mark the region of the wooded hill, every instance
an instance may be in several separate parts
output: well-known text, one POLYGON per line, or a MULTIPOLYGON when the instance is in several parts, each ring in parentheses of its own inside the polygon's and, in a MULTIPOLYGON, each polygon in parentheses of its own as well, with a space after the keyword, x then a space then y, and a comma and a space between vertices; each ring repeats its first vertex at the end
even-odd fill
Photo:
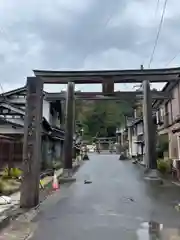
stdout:
POLYGON ((91 140, 91 138, 97 135, 97 133, 99 137, 103 137, 114 136, 117 127, 124 126, 125 122, 125 115, 132 115, 134 102, 129 101, 129 102, 118 101, 110 100, 94 101, 80 100, 76 100, 76 120, 82 123, 84 131, 84 139, 91 140))

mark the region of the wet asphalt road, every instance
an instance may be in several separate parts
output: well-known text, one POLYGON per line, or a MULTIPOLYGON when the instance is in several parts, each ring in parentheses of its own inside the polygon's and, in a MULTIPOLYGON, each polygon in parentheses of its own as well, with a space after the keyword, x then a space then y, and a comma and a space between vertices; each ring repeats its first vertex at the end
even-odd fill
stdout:
POLYGON ((55 201, 48 210, 43 212, 36 218, 37 228, 32 239, 35 240, 60 240, 102 240, 117 240, 122 239, 133 240, 173 239, 175 240, 180 239, 180 213, 175 209, 175 205, 180 201, 180 188, 169 183, 157 187, 149 184, 143 179, 143 170, 138 166, 133 164, 129 161, 118 161, 118 155, 99 154, 101 155, 91 154, 90 161, 85 162, 76 175, 77 181, 68 188, 63 189, 56 193, 50 201, 55 201), (84 180, 91 180, 92 184, 84 184, 84 180))

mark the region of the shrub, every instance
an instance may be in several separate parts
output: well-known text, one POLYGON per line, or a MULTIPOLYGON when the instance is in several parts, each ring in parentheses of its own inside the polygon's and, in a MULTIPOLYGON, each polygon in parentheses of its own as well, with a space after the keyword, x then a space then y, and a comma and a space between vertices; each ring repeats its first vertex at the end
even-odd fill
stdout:
POLYGON ((4 184, 1 178, 0 181, 0 193, 2 193, 4 189, 4 184))
POLYGON ((11 176, 15 178, 19 178, 22 174, 22 170, 21 170, 18 168, 11 168, 11 176))
POLYGON ((156 148, 156 153, 158 158, 163 158, 164 154, 163 150, 159 148, 156 148))
POLYGON ((22 170, 21 170, 18 168, 10 168, 10 170, 7 166, 7 168, 5 168, 2 175, 3 175, 3 178, 9 178, 7 177, 12 178, 19 178, 22 174, 22 170))
POLYGON ((160 172, 164 174, 169 172, 171 168, 170 161, 169 160, 167 161, 168 160, 159 159, 157 162, 157 167, 160 172))
POLYGON ((2 175, 3 178, 8 178, 12 176, 10 176, 11 174, 10 175, 11 171, 10 172, 11 169, 7 167, 3 170, 2 175))

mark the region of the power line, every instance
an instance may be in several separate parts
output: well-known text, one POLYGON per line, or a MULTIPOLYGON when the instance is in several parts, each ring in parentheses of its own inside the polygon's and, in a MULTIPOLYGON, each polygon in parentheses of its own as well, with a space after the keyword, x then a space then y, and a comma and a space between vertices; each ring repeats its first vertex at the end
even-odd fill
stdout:
MULTIPOLYGON (((157 13, 159 8, 160 0, 157 0, 156 2, 155 11, 153 11, 154 13, 154 19, 156 19, 157 13)), ((142 63, 142 65, 145 65, 145 61, 149 59, 149 57, 145 57, 142 63)))
POLYGON ((173 63, 173 60, 177 57, 178 57, 179 54, 180 56, 180 50, 173 56, 175 57, 171 58, 165 66, 166 68, 172 61, 173 63))
POLYGON ((153 49, 151 55, 150 60, 148 66, 150 69, 151 64, 153 61, 154 55, 158 42, 159 38, 163 23, 165 12, 168 0, 165 0, 164 3, 163 9, 160 22, 159 25, 158 30, 155 41, 153 49))

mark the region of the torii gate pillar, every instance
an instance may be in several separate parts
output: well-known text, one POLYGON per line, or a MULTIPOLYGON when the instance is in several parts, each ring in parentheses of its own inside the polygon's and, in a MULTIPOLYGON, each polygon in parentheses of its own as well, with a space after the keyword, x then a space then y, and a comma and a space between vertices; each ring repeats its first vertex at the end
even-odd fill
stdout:
POLYGON ((72 170, 73 149, 73 144, 74 126, 75 107, 75 98, 74 93, 75 89, 75 85, 73 82, 69 82, 67 88, 66 105, 65 124, 65 132, 64 151, 64 165, 65 173, 64 177, 70 177, 72 170))
POLYGON ((26 86, 27 90, 26 105, 26 112, 24 124, 24 134, 23 157, 23 173, 21 189, 20 203, 20 207, 25 208, 31 208, 37 206, 39 203, 39 191, 40 171, 41 153, 41 142, 42 132, 41 128, 42 124, 42 114, 43 92, 43 83, 40 78, 32 77, 28 77, 26 86))
POLYGON ((146 178, 144 179, 151 180, 155 180, 159 181, 161 179, 158 177, 157 168, 156 147, 156 128, 155 123, 153 119, 152 110, 152 101, 150 89, 150 84, 148 80, 144 80, 143 83, 143 92, 144 96, 143 101, 143 115, 144 131, 145 151, 145 161, 148 172, 148 174, 146 178))

